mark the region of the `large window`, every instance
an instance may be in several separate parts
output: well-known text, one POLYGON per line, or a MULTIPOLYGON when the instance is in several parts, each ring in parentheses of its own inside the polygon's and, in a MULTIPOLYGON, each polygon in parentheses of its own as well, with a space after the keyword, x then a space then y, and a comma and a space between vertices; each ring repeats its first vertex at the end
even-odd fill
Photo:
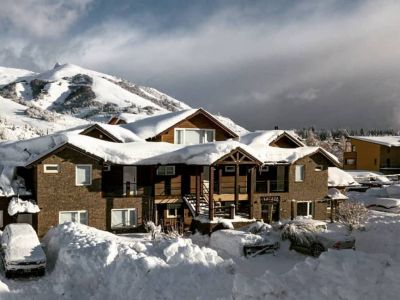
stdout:
POLYGON ((59 224, 61 224, 67 222, 74 222, 83 224, 87 224, 87 211, 83 210, 81 211, 63 211, 59 212, 59 224))
POLYGON ((296 165, 295 168, 295 180, 296 182, 300 182, 304 181, 305 174, 304 170, 304 168, 305 170, 304 165, 296 165))
POLYGON ((136 213, 136 209, 134 208, 129 208, 127 209, 112 209, 111 212, 111 226, 112 228, 131 227, 135 227, 137 223, 136 213))
POLYGON ((213 129, 192 129, 182 128, 178 128, 174 130, 174 137, 175 135, 174 142, 176 144, 186 144, 184 145, 199 144, 206 143, 215 141, 215 130, 213 129))
POLYGON ((312 217, 313 213, 313 206, 311 201, 306 201, 308 202, 297 202, 297 216, 299 216, 312 217))
POLYGON ((91 185, 92 183, 92 165, 85 165, 81 164, 83 165, 76 165, 76 185, 79 186, 91 185))

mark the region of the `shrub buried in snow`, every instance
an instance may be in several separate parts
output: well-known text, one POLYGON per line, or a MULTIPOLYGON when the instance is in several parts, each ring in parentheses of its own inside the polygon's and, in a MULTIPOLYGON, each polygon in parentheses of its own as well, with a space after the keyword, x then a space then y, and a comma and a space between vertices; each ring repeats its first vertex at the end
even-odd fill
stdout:
POLYGON ((343 223, 347 228, 350 232, 354 229, 358 229, 365 221, 367 217, 368 211, 362 203, 345 202, 340 204, 338 208, 337 215, 339 222, 343 223))

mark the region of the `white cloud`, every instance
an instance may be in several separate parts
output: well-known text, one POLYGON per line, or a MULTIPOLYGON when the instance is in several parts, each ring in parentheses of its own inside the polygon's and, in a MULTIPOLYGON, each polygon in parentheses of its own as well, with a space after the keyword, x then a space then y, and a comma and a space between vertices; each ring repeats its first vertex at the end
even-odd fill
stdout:
POLYGON ((0 10, 0 19, 5 26, 7 25, 14 30, 18 31, 23 34, 30 34, 37 38, 38 37, 50 37, 61 36, 79 17, 86 9, 88 5, 92 0, 25 0, 21 1, 11 0, 2 0, 0 10))
MULTIPOLYGON (((43 67, 49 67, 57 60, 78 64, 163 89, 175 96, 188 101, 193 105, 203 106, 236 117, 249 127, 265 127, 275 123, 276 118, 289 126, 303 126, 307 122, 329 126, 341 125, 346 126, 356 125, 366 120, 372 126, 400 125, 391 107, 399 105, 396 97, 400 94, 400 85, 394 84, 400 76, 400 43, 398 39, 400 32, 400 3, 396 1, 384 1, 376 2, 371 0, 347 11, 332 11, 332 4, 336 1, 324 2, 315 7, 310 4, 290 8, 284 19, 268 16, 250 19, 237 9, 225 9, 205 18, 203 24, 188 30, 182 28, 150 34, 144 27, 133 27, 122 19, 100 23, 76 36, 70 37, 62 44, 36 45, 23 41, 19 49, 29 48, 36 55, 35 60, 43 67), (363 119, 367 114, 354 119, 361 109, 364 113, 380 106, 382 111, 363 119), (320 117, 327 108, 338 114, 335 118, 320 117), (260 115, 257 119, 252 113, 244 113, 252 104, 260 115)), ((86 6, 75 11, 82 11, 86 6)))

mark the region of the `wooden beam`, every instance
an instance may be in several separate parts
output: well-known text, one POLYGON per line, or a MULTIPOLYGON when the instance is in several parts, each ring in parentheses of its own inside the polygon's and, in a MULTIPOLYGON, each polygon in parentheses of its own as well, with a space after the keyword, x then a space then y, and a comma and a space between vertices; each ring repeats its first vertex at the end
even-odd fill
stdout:
POLYGON ((239 170, 239 166, 237 163, 235 166, 235 177, 234 184, 235 182, 234 193, 234 199, 236 208, 236 212, 238 210, 239 202, 239 170))
POLYGON ((255 182, 255 178, 256 174, 255 167, 251 167, 250 171, 248 176, 250 176, 250 183, 248 191, 248 201, 250 202, 250 206, 249 217, 252 219, 254 216, 254 200, 255 182))
POLYGON ((196 198, 196 215, 197 217, 200 213, 200 201, 201 191, 202 187, 200 174, 201 174, 199 167, 198 169, 197 167, 195 180, 196 182, 195 186, 196 188, 196 192, 195 190, 196 198))
POLYGON ((218 167, 218 194, 222 194, 222 183, 221 185, 222 179, 222 168, 220 167, 218 167))
POLYGON ((211 222, 214 218, 214 197, 213 199, 214 191, 214 167, 212 166, 210 166, 209 175, 210 182, 209 193, 209 219, 211 222))

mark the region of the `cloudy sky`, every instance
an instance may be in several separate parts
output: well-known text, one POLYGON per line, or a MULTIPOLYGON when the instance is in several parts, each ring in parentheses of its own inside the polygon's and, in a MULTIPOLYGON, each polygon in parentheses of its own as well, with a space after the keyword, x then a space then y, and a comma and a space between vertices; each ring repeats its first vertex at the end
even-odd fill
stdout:
POLYGON ((400 1, 349 1, 345 0, 307 1, 252 1, 216 0, 183 1, 122 0, 116 1, 98 0, 2 0, 0 12, 0 65, 40 71, 51 68, 57 62, 67 62, 118 76, 139 84, 155 87, 195 107, 201 106, 213 112, 229 116, 248 129, 270 128, 277 125, 281 128, 307 127, 313 125, 319 127, 383 128, 400 126, 400 1))

